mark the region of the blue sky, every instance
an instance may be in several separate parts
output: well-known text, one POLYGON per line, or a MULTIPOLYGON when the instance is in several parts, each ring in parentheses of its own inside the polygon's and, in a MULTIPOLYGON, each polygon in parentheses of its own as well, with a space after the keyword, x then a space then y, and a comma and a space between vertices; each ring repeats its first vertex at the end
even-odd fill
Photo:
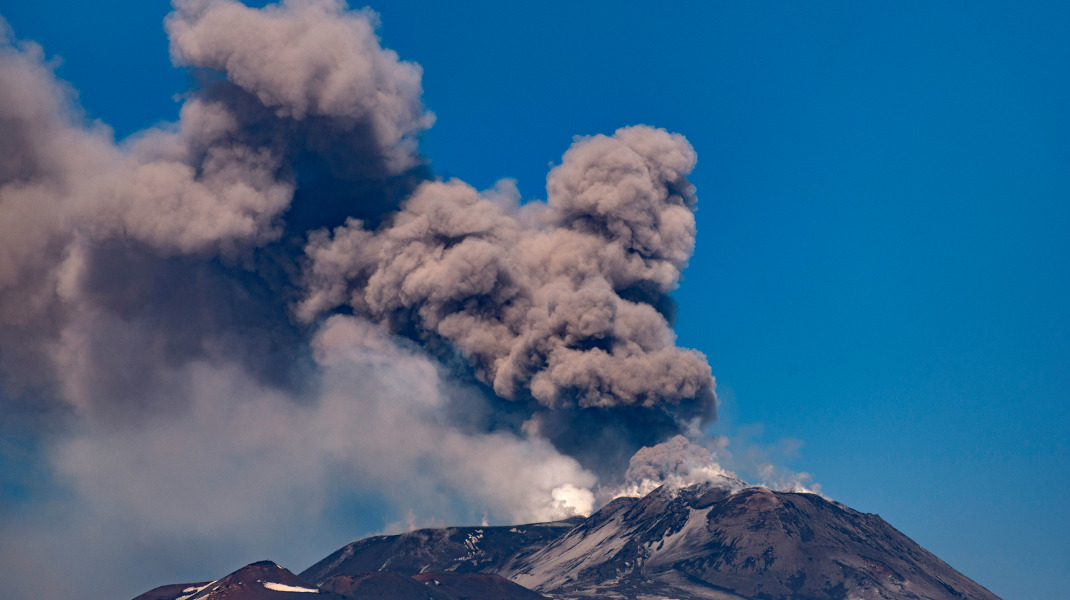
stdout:
MULTIPOLYGON (((1070 453, 1068 449, 1070 370, 1070 220, 1070 7, 1062 3, 898 3, 886 6, 842 2, 807 8, 795 3, 673 3, 567 2, 467 3, 377 2, 383 44, 424 68, 424 102, 438 117, 420 146, 438 175, 459 177, 483 189, 502 177, 516 178, 523 198, 543 198, 546 172, 575 136, 607 132, 642 122, 684 134, 699 153, 692 179, 699 193, 697 250, 676 297, 679 342, 708 354, 722 402, 721 419, 710 431, 734 439, 728 448, 764 449, 792 469, 812 473, 829 496, 859 510, 874 512, 967 575, 1007 600, 1060 596, 1070 567, 1070 453)), ((119 138, 178 114, 173 96, 186 88, 186 74, 171 67, 161 23, 169 4, 157 0, 102 3, 0 0, 0 11, 20 38, 35 40, 63 61, 57 72, 77 89, 87 114, 112 126, 119 138)))

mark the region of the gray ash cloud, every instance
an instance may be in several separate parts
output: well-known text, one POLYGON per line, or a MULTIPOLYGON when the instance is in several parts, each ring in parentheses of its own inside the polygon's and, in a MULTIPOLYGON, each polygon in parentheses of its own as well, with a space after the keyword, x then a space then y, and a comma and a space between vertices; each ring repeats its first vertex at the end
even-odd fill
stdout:
POLYGON ((592 458, 584 440, 601 447, 614 440, 627 446, 607 454, 622 456, 714 415, 713 379, 702 354, 678 347, 663 307, 693 249, 695 193, 686 176, 695 164, 695 152, 682 136, 642 125, 576 140, 547 178, 547 201, 521 205, 507 183, 483 193, 457 180, 434 181, 416 149, 418 135, 434 121, 420 101, 420 68, 378 45, 373 12, 349 11, 336 2, 290 2, 256 11, 233 1, 179 1, 166 23, 175 64, 213 72, 186 97, 179 122, 147 130, 117 146, 103 126, 82 123, 68 89, 53 77, 38 48, 8 39, 2 55, 5 80, 3 190, 4 245, 0 268, 4 362, 8 364, 7 390, 24 384, 58 403, 96 414, 124 414, 183 400, 165 380, 186 361, 208 358, 236 360, 268 383, 300 385, 309 333, 328 315, 341 309, 368 319, 446 359, 457 356, 497 398, 518 402, 530 413, 525 429, 592 458), (573 420, 585 431, 602 424, 625 431, 612 435, 575 435, 573 420))
MULTIPOLYGON (((302 505, 281 482, 254 481, 236 473, 267 473, 267 460, 303 487, 327 486, 326 481, 369 482, 386 498, 447 497, 502 520, 547 518, 591 510, 598 482, 620 484, 634 451, 700 428, 715 417, 714 378, 703 354, 674 345, 670 297, 694 248, 696 195, 688 179, 696 153, 682 136, 644 125, 576 139, 547 178, 547 200, 522 203, 508 180, 482 192, 458 180, 437 180, 418 150, 419 136, 434 120, 421 101, 421 68, 379 45, 376 14, 331 0, 292 0, 257 10, 230 0, 177 0, 165 23, 175 64, 196 73, 198 85, 184 96, 179 119, 116 142, 106 125, 85 120, 70 88, 56 77, 44 50, 2 27, 0 38, 0 404, 6 427, 34 427, 57 481, 105 521, 173 536, 237 530, 247 517, 224 509, 197 511, 210 487, 238 480, 258 494, 279 499, 277 507, 251 503, 253 516, 302 505), (145 505, 127 484, 170 491, 145 505), (227 434, 248 420, 269 434, 227 434), (208 465, 201 474, 183 467, 183 454, 208 465)), ((434 514, 440 504, 415 500, 411 507, 434 514)), ((21 540, 25 522, 0 531, 21 540)), ((241 493, 221 499, 240 504, 241 493)))

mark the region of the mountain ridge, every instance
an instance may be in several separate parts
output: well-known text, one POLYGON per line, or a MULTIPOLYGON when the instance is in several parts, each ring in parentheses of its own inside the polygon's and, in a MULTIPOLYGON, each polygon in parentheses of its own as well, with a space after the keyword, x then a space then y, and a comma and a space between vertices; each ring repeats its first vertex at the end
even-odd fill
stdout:
MULTIPOLYGON (((663 486, 642 497, 618 497, 588 517, 528 525, 428 528, 395 535, 370 536, 343 546, 299 574, 294 579, 349 600, 411 600, 476 599, 521 600, 546 596, 557 600, 631 599, 640 600, 979 600, 1000 600, 997 596, 937 558, 875 514, 862 513, 813 493, 773 492, 765 487, 725 488, 709 483, 680 488, 663 486)), ((247 600, 242 597, 199 592, 186 600, 247 600)), ((284 600, 281 596, 265 592, 251 600, 284 600)), ((161 596, 152 600, 180 600, 161 596)))

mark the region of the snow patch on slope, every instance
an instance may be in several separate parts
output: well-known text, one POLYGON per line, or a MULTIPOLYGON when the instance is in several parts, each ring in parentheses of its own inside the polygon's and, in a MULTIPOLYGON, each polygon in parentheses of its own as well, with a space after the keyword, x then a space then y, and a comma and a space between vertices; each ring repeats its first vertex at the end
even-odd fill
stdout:
POLYGON ((622 522, 622 515, 618 514, 592 529, 580 532, 574 531, 537 553, 544 556, 532 560, 535 566, 512 576, 513 581, 530 589, 537 589, 544 586, 557 587, 577 579, 580 572, 589 567, 598 565, 610 560, 622 550, 629 540, 622 522))
POLYGON ((183 590, 184 595, 177 598, 176 600, 187 600, 200 593, 201 591, 218 582, 218 580, 216 580, 208 583, 203 586, 198 587, 196 586, 192 586, 183 590))
POLYGON ((293 586, 272 582, 261 582, 264 587, 273 591, 286 592, 320 593, 319 589, 308 588, 293 586))
POLYGON ((670 563, 676 560, 693 556, 695 551, 695 546, 703 543, 708 537, 708 516, 713 507, 698 509, 688 507, 689 513, 686 521, 679 530, 667 532, 658 542, 652 542, 648 544, 649 553, 646 563, 650 565, 661 563, 670 563))

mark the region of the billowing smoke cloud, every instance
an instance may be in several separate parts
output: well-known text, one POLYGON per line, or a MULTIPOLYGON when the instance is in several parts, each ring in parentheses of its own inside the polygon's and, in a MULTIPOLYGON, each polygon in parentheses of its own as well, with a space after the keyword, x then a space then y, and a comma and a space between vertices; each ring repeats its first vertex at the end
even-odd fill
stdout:
MULTIPOLYGON (((4 429, 30 426, 60 494, 38 512, 1 515, 2 564, 17 569, 73 558, 26 523, 56 523, 121 568, 144 557, 135 549, 149 543, 208 558, 228 545, 267 552, 294 538, 292 529, 255 525, 285 518, 304 530, 323 531, 323 516, 351 502, 385 506, 388 521, 411 509, 420 519, 530 521, 590 512, 600 485, 643 484, 633 453, 655 464, 663 441, 713 420, 716 401, 710 369, 701 353, 675 347, 670 296, 694 247, 696 194, 687 179, 696 155, 683 137, 643 125, 576 140, 547 178, 547 201, 522 204, 508 182, 481 192, 458 180, 436 181, 417 149, 419 135, 434 121, 421 102, 420 69, 379 46, 374 12, 349 10, 337 0, 290 0, 255 11, 232 0, 176 0, 166 23, 174 62, 195 72, 200 83, 185 96, 179 119, 116 143, 105 125, 85 122, 68 87, 56 79, 42 49, 0 26, 0 404, 4 429)), ((354 532, 334 532, 329 544, 342 543, 354 532)))
MULTIPOLYGON (((226 80, 255 98, 262 109, 290 126, 307 127, 301 141, 320 151, 347 150, 335 168, 343 168, 373 158, 377 160, 365 174, 374 178, 400 173, 420 163, 416 150, 416 136, 434 122, 421 103, 421 70, 416 64, 400 61, 394 52, 381 48, 374 31, 378 18, 372 11, 348 12, 343 1, 289 1, 256 11, 230 0, 186 0, 175 2, 175 9, 166 22, 175 64, 214 70, 226 76, 226 80)), ((294 131, 281 131, 285 136, 282 143, 291 144, 294 131)))
POLYGON ((68 89, 54 78, 40 48, 28 43, 14 44, 5 26, 0 68, 4 83, 0 120, 4 133, 0 149, 0 329, 0 360, 6 367, 5 394, 75 406, 92 415, 119 406, 122 413, 176 400, 160 394, 164 370, 195 358, 233 356, 266 377, 282 377, 300 363, 302 333, 290 323, 287 290, 305 226, 342 223, 338 210, 379 212, 398 203, 394 196, 419 180, 415 138, 432 121, 420 105, 419 69, 377 46, 369 13, 349 13, 337 2, 294 2, 258 12, 233 2, 179 2, 168 21, 177 61, 223 71, 185 101, 179 123, 149 130, 118 147, 102 125, 83 126, 68 89), (291 51, 270 64, 227 49, 236 32, 291 51), (315 87, 352 96, 355 90, 370 90, 348 104, 332 101, 326 91, 309 97, 315 87), (333 43, 330 63, 322 64, 307 41, 333 43), (296 192, 303 178, 319 196, 296 192), (272 84, 280 93, 260 100, 272 84), (271 71, 276 79, 266 81, 256 73, 271 71), (219 19, 225 20, 226 36, 219 33, 219 19), (292 81, 278 74, 293 71, 292 81))
MULTIPOLYGON (((769 447, 739 439, 734 442, 742 447, 737 455, 729 451, 730 439, 702 435, 699 440, 692 440, 682 435, 678 435, 653 446, 640 448, 630 459, 623 484, 598 488, 597 498, 601 504, 620 496, 643 496, 662 486, 677 489, 697 484, 707 484, 733 493, 752 485, 723 465, 730 464, 743 470, 758 486, 776 490, 816 494, 821 495, 821 485, 812 482, 812 475, 804 472, 794 472, 771 461, 770 453, 784 453, 785 448, 769 447)), ((778 446, 791 445, 791 440, 781 441, 778 446)))
POLYGON ((630 464, 625 476, 625 485, 611 494, 617 496, 624 495, 639 496, 647 494, 663 484, 673 487, 683 487, 698 483, 710 483, 732 490, 741 489, 747 485, 733 473, 723 468, 716 460, 710 449, 692 442, 682 435, 677 435, 663 443, 650 447, 641 448, 630 460, 630 464))
POLYGON ((131 515, 169 533, 192 532, 205 535, 222 525, 227 535, 240 535, 266 513, 295 514, 321 511, 334 484, 359 485, 378 490, 425 516, 449 517, 433 509, 445 497, 456 497, 472 505, 472 518, 485 511, 502 520, 553 520, 592 510, 593 496, 582 491, 594 484, 594 477, 541 439, 525 439, 502 433, 470 434, 442 425, 451 397, 464 392, 440 376, 440 369, 422 353, 388 337, 372 324, 354 317, 336 316, 327 321, 312 341, 316 364, 322 368, 322 386, 311 408, 254 380, 234 365, 197 362, 185 365, 181 377, 192 404, 185 416, 153 415, 135 430, 116 436, 88 430, 65 440, 56 451, 58 470, 99 505, 99 511, 131 515), (211 503, 198 498, 211 489, 211 503))
MULTIPOLYGON (((673 427, 682 428, 690 421, 708 419, 713 408, 712 376, 701 353, 677 348, 667 318, 637 296, 665 294, 675 286, 694 243, 694 192, 683 176, 694 166, 694 151, 681 136, 642 126, 618 130, 612 137, 598 136, 577 140, 548 178, 549 203, 518 206, 506 189, 483 195, 461 181, 424 183, 395 214, 373 231, 354 219, 331 233, 315 232, 308 246, 307 294, 297 313, 307 321, 340 304, 442 352, 458 351, 473 368, 476 376, 501 398, 532 403, 535 413, 527 425, 552 439, 574 436, 573 423, 541 418, 545 412, 560 409, 642 409, 657 419, 671 414, 673 427)), ((637 426, 641 433, 660 432, 648 422, 637 426)))
POLYGON ((443 368, 412 345, 388 335, 372 323, 350 316, 333 316, 325 322, 311 341, 321 381, 312 405, 264 384, 234 363, 189 362, 173 375, 189 405, 181 413, 157 411, 141 419, 137 427, 118 432, 106 424, 85 426, 57 441, 49 453, 58 483, 79 496, 72 501, 60 494, 44 507, 12 512, 10 519, 0 519, 0 573, 15 597, 129 597, 163 582, 202 577, 228 565, 270 556, 299 568, 361 533, 372 533, 411 513, 414 524, 498 521, 549 521, 593 510, 595 477, 544 440, 500 432, 470 433, 448 426, 452 402, 474 391, 444 375, 443 368), (378 516, 355 520, 348 512, 371 505, 378 516), (47 571, 55 575, 27 579, 18 573, 47 571), (105 578, 87 592, 85 582, 101 578, 105 578), (144 556, 146 543, 154 549, 144 556))
POLYGON ((652 305, 623 298, 629 289, 644 289, 663 294, 674 288, 694 242, 693 193, 684 176, 694 166, 695 154, 684 138, 645 126, 619 130, 613 137, 599 136, 577 141, 548 177, 549 203, 544 207, 526 206, 527 214, 485 197, 460 181, 425 183, 384 226, 371 233, 357 220, 335 230, 333 238, 318 234, 309 245, 311 295, 300 307, 305 319, 342 303, 399 331, 412 331, 418 339, 447 342, 473 364, 479 377, 505 399, 531 396, 543 406, 611 407, 621 405, 656 406, 697 397, 712 386, 709 366, 698 352, 676 348, 668 322, 652 305))

